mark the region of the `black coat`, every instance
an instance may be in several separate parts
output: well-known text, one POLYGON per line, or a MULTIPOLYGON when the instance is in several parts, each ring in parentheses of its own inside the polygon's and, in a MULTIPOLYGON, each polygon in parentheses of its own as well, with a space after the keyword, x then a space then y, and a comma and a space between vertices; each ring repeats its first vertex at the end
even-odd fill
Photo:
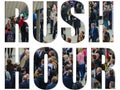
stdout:
POLYGON ((102 78, 102 74, 100 73, 98 74, 97 74, 95 78, 100 82, 101 85, 102 78))

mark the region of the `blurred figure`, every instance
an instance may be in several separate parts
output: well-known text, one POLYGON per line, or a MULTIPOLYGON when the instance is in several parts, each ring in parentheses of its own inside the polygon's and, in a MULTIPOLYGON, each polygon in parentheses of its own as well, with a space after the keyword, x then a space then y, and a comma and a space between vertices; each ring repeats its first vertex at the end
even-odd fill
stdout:
POLYGON ((98 30, 95 25, 95 23, 91 23, 91 27, 89 31, 89 40, 93 39, 92 40, 92 42, 97 42, 99 39, 99 35, 98 30))
POLYGON ((71 43, 71 38, 68 37, 66 41, 69 43, 71 43))
POLYGON ((108 31, 107 33, 107 28, 105 26, 103 29, 103 42, 110 42, 110 35, 108 31))
POLYGON ((79 42, 83 40, 85 36, 84 33, 84 31, 82 31, 81 31, 79 36, 78 34, 77 42, 79 42))
POLYGON ((79 75, 81 78, 81 80, 83 80, 85 73, 85 65, 84 56, 83 49, 82 48, 78 48, 77 61, 79 65, 79 75))
POLYGON ((109 85, 109 89, 115 89, 115 84, 112 80, 109 85))
POLYGON ((53 76, 52 80, 51 78, 51 83, 49 83, 46 87, 46 89, 51 89, 55 87, 58 81, 58 78, 55 76, 53 76))
POLYGON ((22 89, 28 89, 29 87, 29 74, 27 74, 23 76, 22 81, 20 84, 20 89, 24 88, 22 89))
POLYGON ((53 34, 54 26, 54 19, 57 13, 56 9, 54 8, 54 4, 51 10, 50 17, 50 34, 53 34))
POLYGON ((28 42, 28 36, 29 38, 28 34, 29 30, 28 28, 28 24, 23 20, 25 20, 23 15, 22 17, 19 21, 18 23, 20 28, 21 34, 21 41, 24 42, 28 42))

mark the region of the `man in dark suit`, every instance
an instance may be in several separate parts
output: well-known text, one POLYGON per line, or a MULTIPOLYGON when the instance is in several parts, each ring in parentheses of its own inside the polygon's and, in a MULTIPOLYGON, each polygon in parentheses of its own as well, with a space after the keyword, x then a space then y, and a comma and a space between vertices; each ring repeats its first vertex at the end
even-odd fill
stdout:
POLYGON ((96 28, 95 23, 91 23, 91 26, 89 32, 89 40, 92 39, 92 42, 97 42, 99 37, 98 29, 96 28))

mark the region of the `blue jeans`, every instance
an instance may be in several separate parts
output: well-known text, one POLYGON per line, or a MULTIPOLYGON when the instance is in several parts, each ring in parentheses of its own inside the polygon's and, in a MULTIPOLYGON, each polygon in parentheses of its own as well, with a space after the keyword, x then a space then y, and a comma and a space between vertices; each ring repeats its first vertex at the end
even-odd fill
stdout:
POLYGON ((85 73, 85 64, 80 64, 79 67, 80 65, 80 70, 79 70, 81 75, 79 76, 81 76, 81 80, 83 80, 85 73))

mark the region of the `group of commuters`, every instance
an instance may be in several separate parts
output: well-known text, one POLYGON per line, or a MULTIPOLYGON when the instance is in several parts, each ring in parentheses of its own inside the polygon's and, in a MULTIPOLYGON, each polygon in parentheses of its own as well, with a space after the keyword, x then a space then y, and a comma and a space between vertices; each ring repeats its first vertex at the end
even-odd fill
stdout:
MULTIPOLYGON (((21 49, 24 51, 20 53, 19 58, 19 62, 21 63, 17 64, 19 63, 15 63, 15 61, 13 57, 13 54, 15 55, 15 53, 13 53, 11 54, 12 57, 10 58, 6 58, 5 73, 5 88, 8 89, 14 89, 16 85, 15 78, 16 80, 16 74, 15 76, 16 72, 19 72, 19 82, 16 83, 19 83, 19 88, 24 89, 29 89, 29 49, 27 48, 23 48, 25 49, 21 49)), ((6 50, 8 50, 11 48, 6 48, 6 50)), ((13 47, 12 50, 15 50, 13 47)))
POLYGON ((112 50, 108 49, 99 48, 96 48, 92 49, 91 64, 92 68, 91 66, 91 78, 92 76, 91 81, 91 87, 94 89, 101 89, 102 87, 102 81, 103 83, 102 78, 102 76, 103 74, 104 75, 103 73, 102 75, 102 71, 103 70, 105 71, 105 79, 104 78, 105 84, 105 88, 108 89, 114 89, 115 87, 115 74, 113 69, 111 68, 113 67, 115 63, 115 59, 114 52, 112 50), (106 63, 102 64, 102 59, 103 61, 102 55, 106 56, 105 57, 105 62, 106 63))
MULTIPOLYGON (((63 4, 61 9, 61 13, 62 19, 70 25, 74 27, 75 31, 75 36, 78 36, 76 38, 76 42, 79 42, 83 40, 84 38, 84 30, 79 29, 84 26, 81 25, 82 22, 76 17, 71 14, 71 8, 74 7, 75 13, 80 14, 84 12, 84 8, 83 4, 77 1, 73 0, 70 0, 64 3, 63 4)), ((70 38, 72 41, 72 38, 66 36, 66 35, 70 30, 67 29, 69 28, 62 28, 62 36, 65 41, 67 41, 67 38, 70 38)))
MULTIPOLYGON (((50 37, 53 41, 56 37, 57 31, 57 3, 55 2, 50 3, 52 2, 48 2, 47 5, 48 5, 47 8, 47 23, 46 21, 47 25, 47 29, 46 27, 47 31, 47 36, 51 36, 50 37)), ((35 12, 33 15, 33 24, 34 26, 33 31, 35 39, 37 39, 37 31, 36 31, 38 27, 37 28, 37 24, 40 25, 40 33, 39 34, 40 38, 39 36, 40 42, 51 42, 49 40, 45 39, 45 37, 43 33, 44 33, 44 26, 43 28, 44 22, 44 10, 45 9, 41 8, 39 10, 40 15, 39 20, 40 18, 40 24, 37 23, 38 14, 35 12)))
POLYGON ((58 57, 56 51, 50 48, 46 47, 47 48, 41 48, 36 51, 34 55, 34 82, 37 87, 41 89, 50 89, 54 88, 57 84, 58 80, 58 57), (47 82, 45 82, 45 78, 46 78, 44 74, 45 69, 46 71, 45 66, 45 59, 44 57, 46 53, 47 55, 47 64, 48 62, 47 66, 48 64, 47 78, 47 82))
POLYGON ((66 87, 70 89, 81 89, 83 86, 84 88, 84 86, 86 82, 86 76, 87 78, 86 73, 86 63, 87 65, 86 60, 87 56, 87 52, 85 48, 78 48, 76 51, 77 55, 76 56, 76 67, 75 65, 76 69, 76 81, 74 84, 73 79, 73 61, 74 63, 72 48, 63 48, 63 58, 62 56, 63 60, 63 82, 66 87))
POLYGON ((113 39, 113 30, 112 32, 113 27, 112 27, 113 25, 112 20, 113 22, 112 18, 113 20, 113 2, 111 1, 104 1, 103 4, 103 15, 101 18, 100 13, 100 9, 99 2, 97 1, 91 1, 93 2, 89 2, 89 41, 92 42, 99 42, 99 30, 98 28, 101 20, 101 23, 103 20, 102 26, 103 24, 103 42, 111 42, 115 41, 113 39))
MULTIPOLYGON (((18 32, 19 33, 21 34, 21 37, 20 40, 22 42, 28 42, 28 40, 29 34, 28 36, 29 31, 27 22, 25 22, 25 18, 23 14, 20 14, 22 15, 17 18, 13 16, 8 18, 6 18, 6 22, 7 20, 5 27, 5 42, 15 42, 16 38, 16 29, 15 30, 16 26, 15 28, 16 24, 18 24, 19 27, 18 32)), ((20 36, 18 33, 17 35, 19 35, 20 36)))

